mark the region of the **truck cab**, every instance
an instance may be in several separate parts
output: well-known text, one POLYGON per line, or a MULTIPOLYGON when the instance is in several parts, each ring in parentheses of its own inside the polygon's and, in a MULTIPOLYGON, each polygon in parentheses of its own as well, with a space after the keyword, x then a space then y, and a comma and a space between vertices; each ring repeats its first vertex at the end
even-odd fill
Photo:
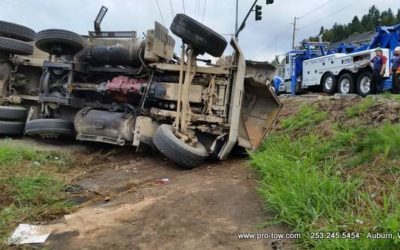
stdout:
POLYGON ((278 74, 282 77, 284 81, 279 87, 279 91, 282 93, 290 93, 293 95, 300 92, 308 87, 302 84, 303 68, 303 62, 306 60, 324 55, 327 53, 327 48, 328 44, 320 42, 303 42, 300 48, 296 50, 292 50, 285 54, 284 60, 282 60, 278 74))

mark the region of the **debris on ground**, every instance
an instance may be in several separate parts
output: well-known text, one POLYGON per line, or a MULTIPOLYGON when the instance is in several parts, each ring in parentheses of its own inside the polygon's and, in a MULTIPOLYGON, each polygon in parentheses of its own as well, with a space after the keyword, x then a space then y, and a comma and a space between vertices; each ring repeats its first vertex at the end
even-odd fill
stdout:
POLYGON ((169 179, 167 178, 162 178, 157 180, 156 179, 156 184, 165 184, 169 183, 169 179))
POLYGON ((26 224, 19 224, 12 235, 10 236, 9 241, 9 245, 31 244, 44 243, 50 234, 50 232, 43 230, 43 227, 39 226, 32 225, 26 224))

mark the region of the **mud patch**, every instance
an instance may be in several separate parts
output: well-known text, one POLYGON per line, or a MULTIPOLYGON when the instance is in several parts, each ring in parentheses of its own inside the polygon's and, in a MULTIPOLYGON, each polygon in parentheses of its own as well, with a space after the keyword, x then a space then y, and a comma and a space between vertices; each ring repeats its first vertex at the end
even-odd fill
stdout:
MULTIPOLYGON (((123 154, 120 161, 114 161, 98 167, 96 172, 82 177, 77 180, 78 185, 86 190, 95 190, 103 198, 107 196, 111 198, 107 203, 102 199, 89 203, 75 213, 66 216, 62 223, 48 226, 57 235, 64 235, 65 237, 52 238, 44 245, 51 249, 172 249, 180 248, 189 249, 271 249, 276 240, 239 240, 237 234, 250 232, 275 233, 287 233, 288 229, 283 226, 274 226, 265 228, 261 226, 270 218, 257 194, 254 172, 246 165, 246 160, 233 159, 223 163, 209 163, 195 170, 185 171, 172 167, 170 162, 160 157, 147 157, 143 155, 137 155, 137 162, 125 162, 123 154), (168 178, 168 183, 159 182, 160 178, 168 178), (67 232, 76 232, 72 237, 67 232)), ((288 246, 294 243, 284 240, 283 245, 288 246)))

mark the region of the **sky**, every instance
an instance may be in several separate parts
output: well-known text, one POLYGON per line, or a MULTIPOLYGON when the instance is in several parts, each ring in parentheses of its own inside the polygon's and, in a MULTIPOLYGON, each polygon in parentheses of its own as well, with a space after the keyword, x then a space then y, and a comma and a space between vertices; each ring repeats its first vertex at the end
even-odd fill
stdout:
MULTIPOLYGON (((175 14, 184 12, 199 21, 221 34, 228 40, 235 29, 235 12, 236 0, 107 0, 0 0, 0 20, 16 23, 27 26, 37 31, 50 28, 67 29, 80 34, 87 34, 88 30, 93 30, 93 21, 102 5, 108 7, 108 12, 102 23, 102 31, 124 31, 135 30, 140 35, 154 27, 154 21, 157 21, 169 28, 175 14), (157 5, 158 1, 160 10, 157 5)), ((361 16, 367 13, 369 8, 374 4, 381 10, 387 10, 390 6, 394 10, 400 7, 400 0, 277 0, 271 5, 266 5, 265 0, 259 0, 257 4, 262 6, 262 20, 256 23, 253 12, 249 18, 245 28, 239 36, 239 43, 247 59, 262 61, 274 59, 276 55, 283 54, 291 48, 293 27, 291 24, 295 16, 303 18, 297 20, 296 43, 310 36, 318 35, 321 25, 329 29, 335 22, 344 24, 350 22, 355 15, 361 16)), ((239 0, 239 24, 240 24, 255 0, 239 0)), ((181 42, 176 37, 177 45, 181 42)), ((225 52, 230 53, 229 49, 225 52)))

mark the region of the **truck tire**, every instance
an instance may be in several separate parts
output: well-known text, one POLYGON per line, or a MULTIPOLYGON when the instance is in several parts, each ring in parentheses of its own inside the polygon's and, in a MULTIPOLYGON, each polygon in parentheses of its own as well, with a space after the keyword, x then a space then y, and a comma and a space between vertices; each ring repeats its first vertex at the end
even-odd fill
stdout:
POLYGON ((73 32, 65 30, 57 29, 47 29, 49 30, 44 30, 37 33, 35 39, 35 43, 37 48, 50 54, 53 54, 57 56, 64 55, 74 55, 83 49, 85 42, 82 36, 73 32))
POLYGON ((5 121, 25 121, 25 120, 27 116, 27 111, 24 107, 14 106, 0 106, 0 120, 5 121))
POLYGON ((375 88, 373 82, 373 74, 370 72, 363 72, 358 76, 357 83, 357 94, 363 97, 365 97, 375 92, 375 88))
POLYGON ((25 42, 10 38, 2 37, 0 37, 0 51, 7 52, 12 54, 23 55, 31 55, 33 52, 33 46, 25 42))
POLYGON ((196 147, 193 147, 185 143, 175 136, 171 125, 163 124, 157 130, 153 138, 153 143, 156 148, 165 156, 180 166, 187 169, 192 169, 200 165, 209 155, 205 147, 199 142, 198 142, 196 147))
POLYGON ((344 73, 340 78, 338 82, 338 92, 342 94, 350 94, 354 92, 355 86, 354 76, 348 73, 344 73))
POLYGON ((37 135, 46 138, 56 138, 60 136, 73 136, 75 133, 74 126, 72 122, 62 119, 38 119, 32 120, 27 122, 25 126, 25 134, 28 135, 33 135, 33 136, 37 135))
POLYGON ((328 73, 323 77, 322 82, 323 91, 328 94, 331 95, 332 95, 336 92, 337 86, 337 80, 335 76, 331 73, 328 73))
POLYGON ((24 130, 24 126, 25 124, 24 122, 14 121, 0 121, 0 135, 22 135, 24 130))
POLYGON ((0 21, 0 36, 11 38, 27 42, 33 41, 35 36, 35 31, 27 27, 20 25, 3 21, 0 21))
POLYGON ((191 45, 195 50, 197 52, 201 54, 205 52, 215 57, 220 57, 223 53, 227 45, 227 42, 224 37, 199 22, 184 14, 177 14, 174 19, 172 23, 170 28, 173 33, 182 39, 184 43, 191 45))

